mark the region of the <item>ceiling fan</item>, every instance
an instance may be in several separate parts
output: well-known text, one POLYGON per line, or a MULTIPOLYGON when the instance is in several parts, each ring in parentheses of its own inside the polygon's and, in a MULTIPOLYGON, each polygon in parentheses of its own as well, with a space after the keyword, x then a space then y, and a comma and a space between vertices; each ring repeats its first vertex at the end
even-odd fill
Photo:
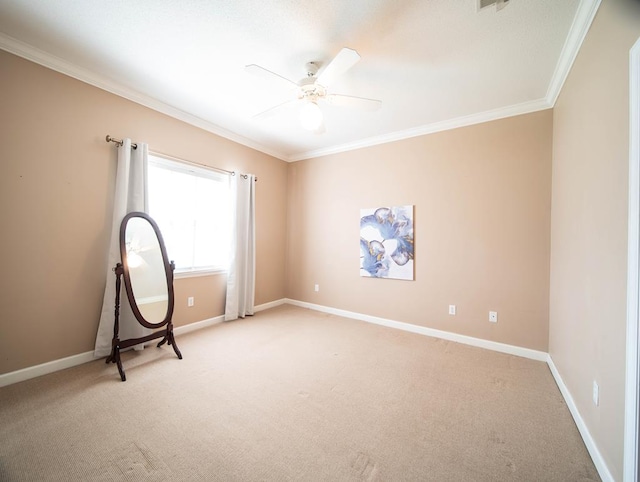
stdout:
POLYGON ((316 62, 310 62, 306 63, 307 76, 296 82, 255 64, 246 65, 245 69, 249 72, 265 79, 277 79, 280 83, 285 83, 291 87, 295 87, 296 97, 271 107, 266 110, 255 115, 254 118, 266 117, 274 113, 284 106, 293 103, 300 103, 299 111, 301 126, 307 130, 322 134, 325 130, 323 114, 319 104, 326 102, 333 105, 350 107, 370 111, 377 110, 382 105, 380 100, 331 93, 329 89, 334 80, 344 73, 360 60, 360 55, 354 50, 347 48, 343 48, 318 75, 320 65, 316 62))

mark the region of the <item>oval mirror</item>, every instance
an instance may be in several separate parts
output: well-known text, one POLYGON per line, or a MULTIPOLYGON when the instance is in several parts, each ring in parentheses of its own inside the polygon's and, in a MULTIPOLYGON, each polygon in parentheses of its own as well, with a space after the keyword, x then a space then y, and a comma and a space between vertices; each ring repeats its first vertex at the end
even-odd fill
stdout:
POLYGON ((171 319, 173 308, 173 268, 168 260, 163 240, 157 224, 145 213, 136 212, 127 214, 121 223, 120 238, 120 246, 126 291, 133 313, 141 324, 148 328, 156 328, 167 324, 171 319))

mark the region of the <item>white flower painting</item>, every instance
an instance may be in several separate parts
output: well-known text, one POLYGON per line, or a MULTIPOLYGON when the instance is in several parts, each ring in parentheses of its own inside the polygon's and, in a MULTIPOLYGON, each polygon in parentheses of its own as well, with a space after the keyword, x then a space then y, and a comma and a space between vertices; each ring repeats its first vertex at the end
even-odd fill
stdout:
POLYGON ((365 277, 388 278, 406 280, 414 280, 414 274, 413 205, 385 207, 361 210, 360 227, 360 274, 365 277))

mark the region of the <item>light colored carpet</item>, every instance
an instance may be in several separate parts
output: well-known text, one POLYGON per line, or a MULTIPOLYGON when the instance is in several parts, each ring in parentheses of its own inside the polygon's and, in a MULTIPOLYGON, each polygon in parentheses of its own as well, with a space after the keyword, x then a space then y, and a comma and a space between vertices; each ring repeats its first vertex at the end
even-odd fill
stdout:
POLYGON ((280 306, 248 318, 186 334, 176 339, 185 359, 178 360, 169 346, 122 354, 128 381, 120 382, 116 367, 101 360, 0 389, 0 480, 7 481, 281 481, 411 481, 585 481, 600 480, 559 391, 545 363, 529 360, 290 306, 280 306))

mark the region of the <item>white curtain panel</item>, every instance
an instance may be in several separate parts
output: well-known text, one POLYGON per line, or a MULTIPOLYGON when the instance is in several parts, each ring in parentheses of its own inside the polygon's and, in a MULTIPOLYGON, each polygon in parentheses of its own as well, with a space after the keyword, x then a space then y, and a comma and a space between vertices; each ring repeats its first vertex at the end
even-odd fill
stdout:
MULTIPOLYGON (((95 346, 94 355, 100 357, 109 355, 112 347, 115 308, 116 280, 114 269, 117 263, 121 262, 120 255, 120 241, 119 236, 121 222, 125 215, 131 212, 147 212, 147 176, 148 148, 147 144, 138 143, 136 149, 132 148, 130 139, 124 139, 122 146, 118 147, 118 155, 112 226, 106 270, 106 283, 101 314, 95 346)), ((120 315, 119 338, 122 340, 141 337, 152 332, 138 323, 130 307, 123 282, 121 286, 120 301, 120 315)))
POLYGON ((250 174, 237 174, 231 177, 231 190, 233 211, 232 220, 231 260, 228 271, 225 317, 226 322, 254 314, 255 282, 255 176, 250 174))

